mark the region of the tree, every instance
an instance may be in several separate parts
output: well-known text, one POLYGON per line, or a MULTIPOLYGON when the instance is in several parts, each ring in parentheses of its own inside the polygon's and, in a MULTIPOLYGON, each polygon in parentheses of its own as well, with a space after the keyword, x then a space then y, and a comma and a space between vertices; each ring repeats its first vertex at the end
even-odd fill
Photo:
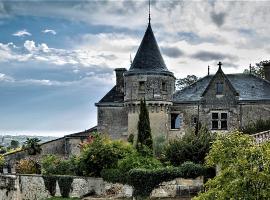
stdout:
POLYGON ((178 166, 182 164, 187 161, 189 161, 200 164, 203 164, 206 156, 209 152, 212 144, 216 137, 216 134, 210 132, 207 128, 203 127, 201 127, 196 135, 195 130, 190 130, 180 139, 170 141, 170 142, 165 148, 165 160, 170 162, 173 166, 178 166))
POLYGON ((198 80, 198 77, 194 75, 188 75, 188 76, 182 79, 177 79, 176 84, 177 88, 180 90, 181 90, 186 87, 194 83, 198 80))
POLYGON ((42 149, 41 148, 39 143, 41 140, 37 138, 26 138, 28 139, 24 142, 23 149, 26 149, 27 150, 29 155, 35 155, 40 153, 42 149))
POLYGON ((147 109, 145 99, 140 101, 140 111, 138 124, 137 129, 138 127, 138 136, 136 146, 137 150, 139 150, 143 148, 143 146, 145 146, 149 148, 151 150, 153 150, 153 143, 151 133, 150 123, 148 110, 147 109))
POLYGON ((238 132, 227 134, 219 137, 213 144, 208 156, 206 158, 208 166, 219 166, 220 170, 217 176, 206 183, 205 188, 205 192, 200 194, 193 200, 207 200, 242 199, 255 200, 270 199, 270 193, 269 189, 270 181, 270 142, 261 144, 256 144, 253 137, 238 132))
POLYGON ((270 59, 269 61, 265 60, 263 61, 262 61, 258 63, 255 64, 255 66, 250 66, 250 69, 246 69, 245 68, 244 73, 251 73, 264 79, 265 77, 264 66, 265 64, 269 64, 270 63, 270 59))
POLYGON ((15 140, 11 140, 10 144, 10 148, 15 149, 19 147, 19 141, 15 140))

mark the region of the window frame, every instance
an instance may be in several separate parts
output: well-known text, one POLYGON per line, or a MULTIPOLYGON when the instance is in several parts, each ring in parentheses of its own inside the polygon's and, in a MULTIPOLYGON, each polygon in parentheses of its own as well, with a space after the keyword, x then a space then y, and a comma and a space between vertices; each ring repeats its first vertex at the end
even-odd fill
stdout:
POLYGON ((216 95, 220 95, 224 94, 224 82, 217 82, 216 85, 216 95))
POLYGON ((217 130, 221 131, 219 130, 227 131, 228 129, 228 122, 229 116, 227 115, 229 115, 228 111, 211 111, 211 130, 217 130), (217 128, 213 126, 213 125, 215 121, 215 125, 217 122, 217 128), (213 118, 214 114, 216 114, 219 116, 214 118, 213 118), (222 117, 223 114, 224 116, 224 113, 226 117, 222 117), (226 125, 223 127, 224 122, 226 125))

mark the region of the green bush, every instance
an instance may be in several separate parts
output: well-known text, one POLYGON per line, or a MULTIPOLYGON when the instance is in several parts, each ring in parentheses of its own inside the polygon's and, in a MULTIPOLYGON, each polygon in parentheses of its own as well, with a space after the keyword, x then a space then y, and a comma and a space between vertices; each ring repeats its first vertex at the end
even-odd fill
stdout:
POLYGON ((166 137, 163 135, 155 137, 154 136, 153 147, 154 156, 158 158, 162 158, 164 155, 164 153, 166 145, 166 137))
POLYGON ((215 139, 216 135, 207 130, 206 128, 202 127, 198 132, 198 134, 195 134, 195 131, 190 131, 185 134, 181 139, 170 141, 168 145, 165 148, 165 161, 169 161, 172 165, 177 166, 178 166, 187 161, 191 161, 191 162, 203 164, 206 156, 210 149, 212 143, 215 139))
POLYGON ((83 146, 82 152, 78 162, 79 166, 82 171, 82 174, 88 176, 100 176, 100 172, 104 169, 116 168, 118 160, 122 159, 128 155, 131 155, 135 150, 132 145, 127 142, 121 141, 113 141, 104 136, 96 135, 92 142, 83 146))
POLYGON ((43 158, 41 163, 42 169, 41 167, 42 174, 49 175, 74 175, 74 168, 76 167, 72 161, 73 160, 65 160, 58 157, 54 155, 48 155, 44 157, 43 158))
POLYGON ((202 165, 189 162, 185 163, 179 167, 157 168, 159 169, 133 169, 129 171, 127 178, 127 183, 135 188, 134 189, 133 195, 136 197, 148 197, 153 189, 163 182, 172 180, 176 178, 196 178, 196 177, 204 175, 205 171, 205 169, 202 165))
POLYGON ((242 132, 246 134, 253 134, 258 133, 264 131, 270 130, 270 119, 262 120, 264 119, 260 119, 255 122, 252 122, 250 123, 246 126, 241 129, 241 133, 242 132))
POLYGON ((117 169, 106 169, 102 170, 101 175, 101 177, 105 180, 109 182, 117 183, 126 183, 127 181, 128 172, 133 169, 137 168, 144 169, 155 169, 161 167, 162 167, 162 165, 160 161, 152 157, 145 157, 138 153, 135 153, 118 161, 117 169))

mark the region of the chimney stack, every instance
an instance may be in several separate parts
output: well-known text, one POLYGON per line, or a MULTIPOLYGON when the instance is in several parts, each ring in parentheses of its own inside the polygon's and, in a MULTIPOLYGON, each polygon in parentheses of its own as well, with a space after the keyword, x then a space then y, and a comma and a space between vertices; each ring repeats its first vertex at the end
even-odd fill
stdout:
POLYGON ((269 81, 270 81, 270 62, 266 63, 263 64, 264 70, 265 79, 269 81))
POLYGON ((123 92, 124 90, 124 75, 123 77, 124 72, 128 71, 124 68, 117 68, 115 69, 116 77, 116 89, 119 91, 123 92))

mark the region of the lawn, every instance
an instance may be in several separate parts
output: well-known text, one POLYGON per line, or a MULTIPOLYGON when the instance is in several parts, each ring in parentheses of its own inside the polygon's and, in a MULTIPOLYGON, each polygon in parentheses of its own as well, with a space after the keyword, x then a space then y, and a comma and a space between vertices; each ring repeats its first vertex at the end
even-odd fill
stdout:
POLYGON ((56 197, 53 197, 45 199, 46 200, 81 200, 78 198, 70 198, 56 197))

